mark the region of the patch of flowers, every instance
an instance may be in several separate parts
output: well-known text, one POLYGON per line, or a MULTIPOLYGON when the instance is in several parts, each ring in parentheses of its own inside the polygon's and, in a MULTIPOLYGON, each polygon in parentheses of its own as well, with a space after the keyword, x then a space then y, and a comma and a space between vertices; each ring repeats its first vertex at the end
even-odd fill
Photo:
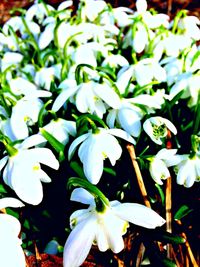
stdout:
POLYGON ((138 171, 133 169, 130 177, 121 172, 118 167, 133 168, 125 156, 127 152, 126 145, 131 146, 138 153, 133 160, 140 165, 141 172, 145 173, 145 181, 155 188, 159 188, 160 196, 164 197, 165 180, 172 179, 179 185, 188 188, 196 185, 200 178, 200 47, 197 43, 200 39, 199 18, 187 15, 187 10, 180 10, 173 20, 165 14, 160 14, 153 10, 148 10, 146 0, 136 0, 136 11, 126 7, 115 8, 102 0, 81 0, 76 11, 71 0, 63 1, 56 9, 43 1, 37 1, 27 10, 20 10, 20 15, 11 17, 2 27, 0 34, 0 148, 1 192, 0 207, 2 211, 0 219, 0 243, 4 249, 0 251, 0 260, 6 267, 26 267, 25 258, 22 247, 29 249, 22 237, 27 234, 25 229, 20 233, 20 215, 24 208, 20 208, 19 212, 6 214, 6 207, 18 208, 24 206, 39 205, 45 197, 45 183, 56 182, 56 173, 61 171, 61 166, 69 166, 71 174, 65 173, 66 194, 74 207, 74 201, 88 207, 74 211, 66 223, 72 230, 66 234, 66 242, 63 248, 64 267, 78 267, 84 262, 93 244, 103 253, 109 249, 116 253, 121 252, 125 247, 123 236, 134 228, 158 229, 165 227, 165 205, 156 210, 148 205, 132 203, 130 193, 133 189, 131 180, 138 177, 138 171), (114 179, 127 189, 120 191, 110 184, 110 179, 114 179))

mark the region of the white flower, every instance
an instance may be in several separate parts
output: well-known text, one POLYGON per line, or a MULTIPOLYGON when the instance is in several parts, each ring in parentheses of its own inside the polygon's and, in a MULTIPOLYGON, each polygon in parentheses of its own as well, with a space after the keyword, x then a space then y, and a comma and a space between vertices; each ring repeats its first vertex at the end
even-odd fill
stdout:
POLYGON ((117 160, 121 157, 122 151, 121 147, 117 140, 114 136, 119 137, 131 143, 135 143, 134 139, 127 133, 120 129, 110 129, 98 128, 96 133, 89 132, 85 134, 80 136, 73 141, 69 148, 68 155, 69 160, 71 159, 78 145, 81 144, 78 150, 78 154, 80 159, 83 164, 83 169, 86 176, 89 181, 94 184, 98 183, 102 175, 103 171, 103 163, 104 159, 109 158, 110 162, 114 166, 117 160))
MULTIPOLYGON (((18 236, 21 228, 20 223, 16 218, 10 215, 6 214, 0 214, 0 248, 1 246, 0 255, 0 260, 1 266, 5 266, 14 267, 18 266, 21 267, 25 267, 26 265, 25 256, 23 251, 21 247, 21 240, 18 236)), ((9 207, 13 207, 15 208, 24 206, 22 202, 16 199, 12 198, 3 198, 1 199, 0 200, 0 209, 6 208, 9 207)))
POLYGON ((190 72, 185 72, 187 73, 180 74, 177 78, 177 80, 173 86, 171 87, 169 96, 169 100, 172 100, 178 93, 182 92, 181 98, 186 99, 184 98, 189 98, 189 100, 188 105, 191 107, 196 105, 198 101, 198 97, 200 90, 199 84, 200 82, 200 73, 198 72, 194 74, 190 72))
POLYGON ((123 130, 124 130, 129 134, 135 137, 138 137, 141 131, 141 120, 143 116, 143 111, 132 103, 131 99, 122 99, 121 102, 121 106, 117 109, 112 109, 110 110, 106 119, 107 124, 110 128, 114 128, 116 122, 121 126, 123 130))
POLYGON ((47 183, 51 181, 50 177, 41 169, 41 163, 57 170, 59 167, 59 163, 52 152, 46 148, 41 148, 23 149, 23 142, 21 148, 17 149, 14 155, 10 156, 6 156, 0 160, 0 171, 5 166, 3 173, 3 178, 5 183, 12 188, 19 197, 24 201, 30 204, 35 205, 39 204, 42 200, 43 196, 42 182, 47 182, 47 183))
POLYGON ((198 17, 194 16, 186 16, 179 20, 178 27, 183 30, 183 34, 188 37, 196 41, 200 40, 200 30, 198 26, 200 25, 200 21, 198 17))
POLYGON ((167 149, 163 148, 153 157, 149 159, 150 161, 149 169, 151 176, 156 183, 160 185, 164 184, 163 183, 162 180, 164 180, 170 177, 170 174, 168 168, 169 167, 176 165, 178 162, 179 164, 179 159, 176 158, 175 155, 177 151, 177 149, 167 149))
POLYGON ((43 21, 45 17, 49 15, 50 11, 53 11, 54 9, 53 7, 47 4, 40 3, 36 3, 30 7, 26 12, 26 16, 25 17, 27 21, 31 21, 35 19, 33 18, 38 18, 36 19, 40 22, 38 23, 42 23, 42 21, 43 21))
POLYGON ((49 92, 43 90, 39 90, 36 85, 32 83, 24 78, 20 77, 16 77, 18 78, 11 79, 9 82, 10 88, 12 92, 16 95, 22 95, 22 94, 27 97, 50 97, 52 94, 49 92))
POLYGON ((167 119, 163 118, 159 116, 155 116, 157 117, 152 117, 148 119, 144 122, 143 127, 144 131, 148 134, 152 141, 159 145, 162 145, 162 138, 166 137, 169 129, 175 136, 177 133, 176 127, 167 119))
POLYGON ((6 52, 6 54, 5 52, 1 61, 1 70, 2 72, 8 68, 8 67, 12 66, 16 68, 21 62, 23 59, 23 55, 19 53, 15 52, 6 52))
POLYGON ((94 21, 98 16, 100 12, 101 12, 105 9, 107 5, 105 1, 101 0, 100 1, 86 0, 81 0, 81 9, 80 7, 81 13, 81 17, 82 21, 89 19, 90 21, 94 21))
POLYGON ((88 112, 92 114, 96 114, 98 117, 102 118, 104 113, 106 112, 107 105, 111 107, 116 108, 120 105, 120 99, 119 97, 110 84, 106 83, 100 83, 93 81, 86 82, 79 85, 75 86, 75 81, 66 79, 68 80, 62 82, 62 83, 59 87, 63 88, 64 87, 66 88, 58 97, 54 103, 52 109, 57 112, 62 105, 63 105, 66 100, 72 96, 75 98, 75 105, 79 112, 84 113, 88 112))
POLYGON ((102 66, 108 66, 112 68, 115 68, 119 66, 121 67, 126 66, 130 65, 129 64, 128 60, 123 56, 119 54, 115 55, 116 54, 109 54, 102 63, 102 66))
POLYGON ((110 128, 114 128, 115 127, 115 123, 119 124, 122 128, 124 130, 129 134, 135 137, 138 137, 141 131, 141 121, 146 112, 147 113, 150 114, 156 112, 153 110, 158 109, 160 109, 162 104, 164 103, 164 91, 162 90, 158 90, 154 95, 142 94, 137 96, 133 98, 122 98, 121 101, 121 106, 117 109, 113 109, 109 110, 106 120, 107 123, 110 128), (136 105, 138 104, 143 106, 145 110, 143 110, 136 105))
POLYGON ((47 131, 49 133, 61 143, 64 145, 65 145, 68 143, 69 139, 69 135, 75 136, 76 134, 76 123, 73 121, 68 121, 61 118, 57 118, 59 119, 52 120, 46 125, 41 128, 40 129, 39 133, 32 135, 27 138, 23 141, 23 147, 31 147, 39 145, 45 145, 47 141, 43 136, 41 132, 42 130, 43 129, 47 131))
POLYGON ((36 84, 41 87, 42 87, 47 90, 50 90, 51 84, 53 81, 54 83, 55 78, 60 78, 61 66, 60 64, 56 64, 58 65, 53 65, 50 67, 44 67, 40 69, 40 70, 36 72, 35 79, 34 79, 36 84))
POLYGON ((177 171, 177 184, 182 185, 183 185, 186 187, 191 187, 194 183, 195 182, 199 182, 200 180, 200 158, 198 154, 195 154, 195 155, 191 157, 191 156, 186 154, 184 155, 177 155, 177 156, 180 161, 180 162, 175 168, 176 173, 177 171))
POLYGON ((38 117, 41 107, 42 109, 43 103, 40 99, 33 97, 34 98, 29 98, 23 97, 22 99, 18 100, 15 106, 13 106, 12 111, 10 122, 12 131, 16 139, 24 139, 29 136, 29 130, 28 126, 34 125, 38 120, 38 117))
POLYGON ((93 243, 94 243, 98 246, 99 250, 103 252, 110 249, 115 253, 119 253, 124 247, 124 242, 122 237, 126 232, 129 225, 129 222, 146 228, 153 228, 164 225, 165 221, 162 217, 152 210, 142 205, 133 203, 122 203, 115 201, 110 202, 110 206, 104 206, 104 210, 100 211, 95 206, 94 198, 85 190, 80 188, 73 190, 71 200, 78 201, 90 205, 88 209, 77 210, 71 215, 70 220, 72 231, 69 236, 64 247, 64 267, 78 267, 83 263, 87 256, 93 243))

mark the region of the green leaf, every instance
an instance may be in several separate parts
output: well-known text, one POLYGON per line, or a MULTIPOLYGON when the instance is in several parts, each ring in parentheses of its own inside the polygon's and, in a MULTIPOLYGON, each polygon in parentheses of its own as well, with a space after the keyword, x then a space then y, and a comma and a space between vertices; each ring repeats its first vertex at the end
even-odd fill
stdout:
POLYGON ((104 167, 103 170, 108 173, 112 175, 112 176, 116 176, 116 171, 113 170, 113 169, 106 167, 104 167))
POLYGON ((64 152, 65 146, 60 142, 52 135, 44 129, 42 128, 40 128, 40 132, 43 136, 59 154, 59 161, 63 161, 65 158, 64 152))
POLYGON ((174 217, 175 220, 180 220, 187 215, 193 211, 193 209, 191 209, 186 205, 182 205, 184 206, 181 206, 175 214, 174 217))
POLYGON ((3 185, 1 183, 0 186, 0 193, 2 194, 7 193, 7 192, 3 185))
POLYGON ((176 235, 175 234, 160 230, 161 229, 157 230, 157 229, 155 230, 151 233, 150 234, 154 240, 156 240, 166 243, 178 244, 182 244, 185 243, 185 239, 183 237, 176 235))
POLYGON ((73 161, 70 163, 70 167, 75 171, 78 176, 84 179, 86 178, 83 171, 82 167, 75 161, 73 161))
POLYGON ((70 190, 72 186, 73 187, 81 187, 85 189, 90 193, 96 198, 100 198, 105 205, 110 206, 109 201, 106 197, 95 185, 91 184, 88 180, 79 178, 77 177, 73 177, 69 178, 67 185, 70 190))

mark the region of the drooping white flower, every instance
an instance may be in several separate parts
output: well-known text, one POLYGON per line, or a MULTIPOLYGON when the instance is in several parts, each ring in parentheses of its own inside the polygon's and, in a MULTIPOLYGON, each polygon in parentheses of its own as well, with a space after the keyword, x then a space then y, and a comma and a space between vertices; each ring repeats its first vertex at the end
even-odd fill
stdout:
POLYGON ((175 155, 177 151, 177 149, 169 149, 163 148, 153 157, 150 158, 150 162, 149 169, 151 176, 156 183, 160 185, 162 185, 164 180, 170 177, 170 174, 168 168, 169 167, 173 166, 179 163, 180 161, 179 159, 175 157, 175 155))
POLYGON ((80 7, 81 13, 81 17, 82 21, 84 21, 88 19, 89 21, 93 21, 98 17, 99 13, 103 11, 106 7, 107 6, 106 2, 102 0, 98 1, 88 0, 81 0, 81 9, 80 7))
POLYGON ((4 168, 3 173, 3 178, 5 183, 12 188, 19 197, 24 201, 30 204, 34 205, 38 205, 42 201, 43 195, 42 182, 47 182, 47 183, 51 181, 50 177, 41 169, 41 163, 57 170, 59 167, 59 163, 50 149, 46 148, 41 148, 23 149, 23 142, 20 148, 16 150, 14 155, 6 156, 0 160, 0 171, 4 168))
MULTIPOLYGON (((21 226, 19 221, 14 217, 10 215, 1 213, 3 214, 0 214, 0 248, 1 246, 0 255, 0 262, 2 266, 17 267, 15 266, 24 267, 26 266, 25 256, 21 246, 22 241, 21 240, 18 236, 20 232, 21 226)), ((6 208, 8 207, 12 207, 16 208, 24 206, 22 202, 17 199, 13 198, 3 198, 1 199, 0 200, 0 209, 6 208)))
POLYGON ((179 20, 178 27, 183 30, 183 34, 188 37, 196 41, 200 40, 200 28, 199 30, 200 21, 198 17, 194 16, 185 16, 179 20))
POLYGON ((58 97, 55 101, 52 108, 54 111, 58 111, 60 107, 64 104, 66 100, 73 96, 75 98, 74 103, 79 112, 84 113, 88 112, 92 114, 95 114, 101 118, 106 111, 107 105, 111 107, 116 108, 120 105, 120 98, 114 90, 111 85, 105 82, 103 83, 99 83, 92 80, 88 82, 82 83, 79 85, 74 85, 77 83, 73 80, 68 80, 67 78, 66 83, 64 80, 60 86, 66 88, 58 97))
POLYGON ((121 126, 123 130, 124 130, 129 134, 135 137, 138 137, 141 131, 141 121, 147 111, 148 114, 153 113, 155 109, 160 109, 162 104, 164 103, 164 92, 158 90, 154 95, 142 94, 137 96, 133 98, 122 98, 120 107, 117 109, 112 109, 108 111, 108 115, 106 119, 107 124, 110 128, 114 128, 116 123, 121 126), (143 110, 137 106, 138 104, 143 106, 146 111, 143 110))
POLYGON ((35 17, 38 21, 41 24, 45 17, 47 17, 50 13, 50 12, 54 10, 54 8, 50 5, 36 2, 36 3, 31 6, 26 12, 26 16, 25 17, 27 21, 33 21, 35 17))
POLYGON ((39 99, 35 97, 29 98, 24 97, 17 101, 17 102, 15 106, 13 106, 12 111, 10 122, 11 124, 11 128, 16 140, 24 139, 29 136, 29 130, 28 126, 34 125, 38 120, 38 116, 41 108, 42 108, 43 104, 43 102, 39 99))
POLYGON ((43 136, 41 132, 42 132, 42 129, 44 129, 61 143, 64 145, 65 145, 68 143, 69 139, 69 135, 75 136, 76 134, 76 123, 73 121, 65 120, 61 118, 57 118, 59 119, 52 120, 46 125, 41 128, 40 129, 39 133, 32 135, 27 138, 23 141, 23 147, 30 147, 40 145, 45 145, 47 141, 43 136))
POLYGON ((39 86, 42 87, 47 90, 50 90, 51 84, 55 79, 56 78, 60 79, 61 65, 62 64, 55 64, 57 65, 53 65, 50 67, 44 67, 37 71, 34 79, 35 83, 39 86))
POLYGON ((177 155, 178 159, 180 162, 175 168, 176 173, 177 171, 177 184, 182 185, 186 186, 184 187, 189 187, 193 186, 194 182, 199 182, 200 180, 200 158, 199 154, 195 154, 195 155, 191 157, 190 155, 186 154, 182 155, 177 155))
POLYGON ((16 95, 23 95, 27 97, 50 97, 52 94, 49 92, 43 90, 39 90, 36 85, 32 83, 26 79, 21 77, 16 77, 18 78, 11 79, 9 82, 10 88, 12 92, 16 95))
POLYGON ((89 132, 80 136, 74 140, 71 144, 69 148, 68 155, 69 160, 71 159, 78 145, 81 144, 78 150, 78 154, 80 159, 83 164, 83 169, 86 176, 89 181, 94 184, 98 183, 102 175, 103 171, 103 163, 104 159, 109 158, 110 162, 114 166, 117 160, 121 157, 122 149, 117 140, 114 136, 119 137, 131 143, 135 143, 134 139, 128 134, 124 131, 120 129, 110 129, 98 128, 96 133, 89 132))
POLYGON ((152 141, 159 145, 162 145, 162 138, 165 138, 167 135, 169 129, 173 134, 175 134, 176 136, 177 132, 176 128, 169 120, 159 116, 155 116, 157 117, 152 117, 148 119, 144 122, 143 127, 144 131, 148 134, 152 141))
POLYGON ((5 52, 1 61, 1 70, 2 72, 8 68, 8 67, 12 66, 16 68, 22 61, 23 59, 23 55, 19 53, 15 52, 6 52, 6 54, 5 52))
POLYGON ((177 78, 177 80, 173 86, 171 87, 169 95, 169 99, 172 100, 178 93, 182 92, 181 99, 182 97, 184 99, 189 98, 189 100, 188 105, 191 107, 196 105, 198 101, 198 97, 200 90, 199 84, 200 82, 200 73, 198 72, 194 74, 190 72, 186 72, 182 74, 180 74, 177 78))
POLYGON ((129 224, 129 222, 149 229, 161 226, 166 222, 162 217, 152 210, 140 204, 132 203, 122 203, 115 201, 110 202, 110 206, 104 206, 103 210, 99 211, 95 204, 94 198, 85 190, 81 188, 73 190, 71 200, 90 205, 88 209, 77 210, 71 215, 70 220, 72 231, 69 236, 64 247, 64 267, 78 267, 84 262, 90 250, 93 243, 94 243, 98 246, 99 250, 103 252, 110 249, 115 253, 119 253, 124 247, 123 235, 125 234, 129 224))

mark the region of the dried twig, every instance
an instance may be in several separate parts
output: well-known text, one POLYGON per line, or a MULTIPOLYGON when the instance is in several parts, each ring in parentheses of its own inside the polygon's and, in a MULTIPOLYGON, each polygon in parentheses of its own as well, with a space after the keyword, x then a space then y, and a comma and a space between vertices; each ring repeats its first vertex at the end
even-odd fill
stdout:
POLYGON ((147 207, 151 208, 151 205, 149 201, 147 196, 147 192, 144 184, 142 175, 137 161, 136 160, 136 156, 134 146, 131 144, 129 144, 126 146, 132 161, 133 166, 136 174, 136 176, 140 190, 141 194, 143 198, 144 203, 147 207))

